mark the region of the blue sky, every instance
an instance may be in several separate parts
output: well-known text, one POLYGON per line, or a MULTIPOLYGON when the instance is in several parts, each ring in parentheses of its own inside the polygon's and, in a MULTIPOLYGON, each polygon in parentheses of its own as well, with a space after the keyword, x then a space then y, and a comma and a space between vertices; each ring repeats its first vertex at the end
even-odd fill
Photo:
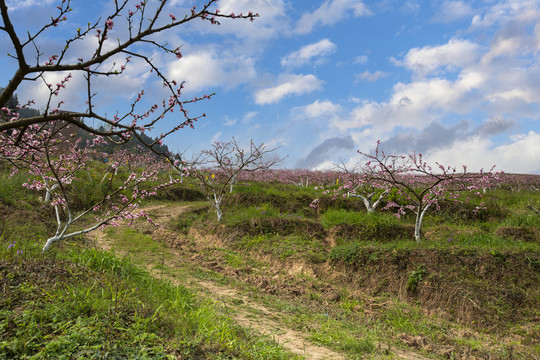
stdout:
MULTIPOLYGON (((370 152, 379 139, 386 153, 421 152, 427 160, 459 166, 466 163, 471 170, 491 167, 508 172, 540 174, 540 0, 422 1, 294 0, 219 0, 218 7, 224 12, 257 12, 261 15, 253 23, 243 20, 223 21, 219 28, 199 21, 161 36, 169 44, 182 45, 182 60, 155 52, 153 59, 173 79, 186 81, 186 98, 216 92, 212 100, 191 107, 191 112, 208 114, 195 127, 170 136, 166 142, 172 150, 190 153, 208 147, 213 140, 227 141, 233 136, 247 144, 250 139, 279 148, 280 155, 287 156, 284 167, 329 168, 340 159, 352 165, 362 160, 356 151, 370 152)), ((123 78, 109 79, 97 87, 100 112, 110 114, 125 107, 142 87, 154 102, 164 94, 162 88, 140 63, 133 62, 123 78)), ((42 38, 38 45, 46 56, 63 44, 62 35, 101 16, 106 18, 111 1, 90 1, 74 0, 68 20, 42 38)), ((54 14, 57 2, 50 0, 7 0, 17 32, 23 34, 54 14)), ((65 110, 76 110, 85 105, 81 93, 84 84, 75 78, 60 96, 66 100, 65 110)), ((43 107, 43 85, 27 82, 17 92, 20 100, 34 98, 43 107)), ((5 56, 0 59, 0 85, 5 84, 14 71, 14 61, 5 56)), ((173 0, 168 11, 179 17, 190 7, 201 2, 173 0)), ((156 131, 156 135, 173 124, 175 117, 170 115, 156 131)), ((4 33, 0 41, 2 53, 12 52, 4 33)), ((113 31, 123 31, 119 23, 113 31)))

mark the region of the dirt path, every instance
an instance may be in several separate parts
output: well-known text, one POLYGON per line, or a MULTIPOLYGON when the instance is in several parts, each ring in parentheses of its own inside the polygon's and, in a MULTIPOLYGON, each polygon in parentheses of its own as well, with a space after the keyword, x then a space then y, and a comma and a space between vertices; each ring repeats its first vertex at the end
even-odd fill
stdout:
MULTIPOLYGON (((167 279, 176 285, 181 285, 206 294, 213 300, 224 304, 233 310, 231 315, 238 324, 244 327, 252 329, 261 334, 268 336, 291 353, 315 360, 335 360, 346 359, 347 357, 330 349, 316 345, 308 340, 309 334, 288 328, 283 323, 279 322, 280 313, 262 305, 251 297, 234 288, 208 280, 203 280, 183 274, 182 279, 168 273, 156 269, 157 264, 150 259, 145 265, 147 270, 155 276, 167 279)), ((186 237, 163 226, 158 227, 143 225, 143 232, 149 235, 155 240, 176 245, 168 249, 173 256, 163 262, 170 269, 181 269, 182 267, 193 266, 195 261, 186 258, 185 249, 181 247, 173 248, 178 244, 186 243, 186 237)), ((190 209, 191 205, 151 205, 144 208, 157 224, 168 224, 173 218, 190 209)), ((403 351, 394 348, 390 349, 387 345, 379 344, 379 349, 388 349, 397 358, 412 360, 426 360, 428 359, 415 353, 403 351)), ((95 231, 89 234, 99 247, 109 251, 112 247, 114 241, 100 231, 95 231)), ((209 239, 197 238, 197 242, 207 243, 209 239)), ((195 253, 194 258, 200 256, 195 253)))
MULTIPOLYGON (((155 264, 147 263, 146 268, 157 277, 161 276, 166 278, 174 284, 181 285, 191 288, 203 288, 213 300, 228 303, 242 304, 242 306, 235 306, 233 317, 236 322, 243 327, 250 328, 263 335, 268 336, 287 350, 294 354, 304 356, 308 359, 319 360, 337 360, 346 359, 344 356, 331 350, 314 344, 307 340, 308 335, 285 327, 276 321, 270 319, 275 313, 268 308, 254 301, 233 288, 210 281, 201 280, 189 277, 187 282, 179 280, 173 276, 165 275, 154 268, 155 264)), ((144 208, 158 224, 165 224, 173 217, 189 209, 189 206, 154 205, 144 208)), ((95 231, 89 234, 96 241, 98 246, 106 250, 110 250, 113 242, 102 231, 95 231)), ((150 235, 156 240, 163 238, 179 237, 179 235, 163 227, 155 227, 150 235)), ((181 255, 178 250, 170 249, 176 257, 181 255)), ((169 261, 165 264, 170 267, 177 265, 169 261)))

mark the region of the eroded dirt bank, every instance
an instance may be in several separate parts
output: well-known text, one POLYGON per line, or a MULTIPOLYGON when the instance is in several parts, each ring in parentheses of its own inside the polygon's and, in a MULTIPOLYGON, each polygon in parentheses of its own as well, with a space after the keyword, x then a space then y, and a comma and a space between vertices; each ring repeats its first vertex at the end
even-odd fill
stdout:
MULTIPOLYGON (((137 231, 151 236, 154 240, 166 243, 173 256, 165 260, 167 268, 197 267, 220 274, 232 284, 245 284, 258 292, 302 302, 316 294, 322 306, 337 306, 345 301, 361 303, 353 309, 359 319, 376 317, 394 305, 390 302, 381 300, 380 294, 393 294, 403 301, 420 304, 427 316, 442 316, 452 321, 474 324, 497 330, 507 321, 522 322, 523 335, 511 334, 505 341, 520 343, 540 338, 537 333, 539 318, 531 307, 531 300, 524 290, 538 285, 540 271, 533 255, 528 263, 511 254, 478 255, 473 252, 428 250, 383 252, 375 249, 364 249, 354 254, 354 261, 342 262, 314 262, 304 259, 279 259, 255 250, 248 255, 259 263, 253 264, 233 257, 227 249, 234 249, 235 233, 225 227, 206 229, 193 226, 186 235, 172 230, 167 224, 181 213, 192 210, 190 206, 155 205, 147 208, 157 222, 165 225, 157 228, 147 224, 135 224, 137 231), (512 309, 501 315, 497 310, 501 303, 512 309), (343 287, 349 289, 345 295, 343 287), (501 283, 507 285, 503 290, 501 283)), ((146 267, 158 276, 166 276, 170 281, 197 289, 234 310, 231 315, 241 325, 272 337, 290 352, 304 356, 308 359, 346 359, 345 355, 314 344, 308 340, 309 334, 288 327, 280 318, 280 311, 261 304, 260 298, 237 287, 195 277, 178 279, 168 273, 158 273, 153 262, 146 267)), ((408 359, 424 359, 423 351, 437 358, 505 358, 500 356, 491 356, 488 343, 485 350, 454 346, 454 339, 482 338, 481 334, 474 330, 459 330, 436 342, 417 335, 404 333, 397 335, 395 339, 414 351, 405 351, 379 343, 377 354, 408 359)), ((95 236, 99 244, 106 249, 114 245, 114 240, 96 232, 95 236)), ((332 246, 331 234, 323 240, 332 246)))

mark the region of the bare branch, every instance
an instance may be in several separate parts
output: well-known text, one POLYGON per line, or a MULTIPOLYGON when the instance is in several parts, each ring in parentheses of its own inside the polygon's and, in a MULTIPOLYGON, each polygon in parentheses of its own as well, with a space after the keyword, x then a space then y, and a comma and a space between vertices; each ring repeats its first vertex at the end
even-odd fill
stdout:
MULTIPOLYGON (((208 0, 198 9, 194 6, 185 16, 177 18, 170 13, 170 23, 164 23, 159 20, 164 18, 165 7, 169 0, 162 0, 150 15, 146 0, 135 4, 133 9, 129 9, 130 0, 115 1, 114 9, 108 16, 98 19, 83 30, 79 28, 72 36, 66 36, 64 48, 57 54, 50 56, 46 62, 40 62, 41 53, 37 41, 48 31, 67 21, 71 8, 71 0, 62 1, 58 8, 59 12, 34 33, 27 32, 27 40, 21 41, 11 21, 5 0, 0 0, 0 8, 3 25, 0 29, 8 34, 15 53, 13 57, 18 61, 18 67, 7 85, 0 93, 0 108, 9 100, 23 81, 45 80, 44 75, 48 73, 79 72, 85 75, 87 86, 86 92, 87 102, 86 109, 67 115, 58 115, 52 99, 62 90, 49 83, 49 95, 44 116, 27 119, 20 119, 2 114, 8 121, 0 123, 0 131, 24 129, 29 125, 63 120, 94 134, 111 138, 119 137, 123 143, 133 137, 141 139, 140 133, 151 128, 167 114, 176 109, 183 117, 178 124, 166 132, 157 141, 161 142, 164 137, 194 123, 206 114, 190 117, 183 105, 211 98, 213 94, 201 96, 194 99, 185 101, 181 99, 183 83, 177 86, 176 81, 167 78, 163 72, 146 56, 140 50, 139 45, 144 45, 181 58, 180 47, 172 48, 149 37, 176 28, 196 19, 201 19, 213 25, 220 25, 216 18, 241 19, 253 20, 258 14, 248 13, 247 15, 223 14, 216 10, 209 10, 217 0, 208 0), (154 75, 164 83, 170 94, 169 99, 163 100, 160 110, 157 104, 152 105, 145 111, 136 114, 136 106, 144 92, 141 90, 137 99, 126 113, 112 118, 95 113, 94 106, 96 93, 92 90, 94 82, 98 81, 104 76, 122 76, 130 58, 138 58, 143 60, 154 75), (79 58, 73 62, 68 53, 75 43, 92 36, 95 31, 98 40, 92 55, 89 59, 79 58), (104 46, 116 20, 127 19, 129 38, 120 41, 112 48, 104 46), (106 131, 98 131, 85 125, 81 119, 95 119, 108 126, 106 131), (123 54, 128 55, 125 65, 113 65, 107 69, 102 68, 106 61, 123 54), (35 52, 36 64, 31 66, 25 56, 25 48, 32 46, 35 52), (132 28, 138 21, 138 29, 132 28)), ((151 148, 156 142, 144 145, 151 148)))

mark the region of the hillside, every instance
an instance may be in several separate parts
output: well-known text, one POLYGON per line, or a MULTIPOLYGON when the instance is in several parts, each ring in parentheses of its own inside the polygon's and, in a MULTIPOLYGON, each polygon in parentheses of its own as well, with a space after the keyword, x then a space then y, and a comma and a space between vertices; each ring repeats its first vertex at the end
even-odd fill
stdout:
POLYGON ((446 203, 426 216, 422 243, 411 239, 414 218, 397 219, 388 211, 366 214, 359 199, 333 199, 322 196, 318 212, 308 205, 321 194, 317 189, 280 183, 240 182, 225 200, 223 221, 215 221, 215 214, 195 185, 188 182, 168 188, 145 207, 161 227, 139 222, 131 226, 125 225, 63 243, 44 256, 39 253, 40 243, 53 223, 52 214, 30 193, 18 188, 13 178, 12 187, 1 192, 0 211, 2 215, 1 264, 3 300, 0 306, 0 358, 68 358, 78 353, 79 358, 280 359, 361 359, 366 358, 447 359, 531 359, 540 357, 540 250, 540 218, 526 206, 540 203, 540 196, 536 190, 501 188, 489 191, 486 209, 474 213, 474 206, 446 203))

